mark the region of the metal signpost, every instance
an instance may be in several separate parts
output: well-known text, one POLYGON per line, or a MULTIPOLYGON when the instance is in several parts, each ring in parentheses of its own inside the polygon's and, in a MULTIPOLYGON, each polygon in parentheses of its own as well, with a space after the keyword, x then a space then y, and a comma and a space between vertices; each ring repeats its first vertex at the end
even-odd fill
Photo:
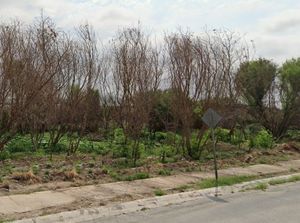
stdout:
POLYGON ((215 128, 222 118, 217 112, 210 108, 205 112, 205 113, 202 118, 203 122, 210 128, 212 133, 213 147, 214 165, 216 184, 216 189, 215 196, 218 196, 218 172, 217 168, 216 149, 216 143, 215 132, 215 128))

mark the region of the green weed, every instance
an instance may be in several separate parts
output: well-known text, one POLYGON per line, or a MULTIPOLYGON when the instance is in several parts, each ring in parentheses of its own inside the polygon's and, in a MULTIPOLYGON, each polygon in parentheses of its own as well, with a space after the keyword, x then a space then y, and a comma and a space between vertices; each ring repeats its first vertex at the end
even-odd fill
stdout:
POLYGON ((164 176, 168 176, 171 175, 171 171, 168 169, 162 169, 158 171, 158 175, 164 176))
POLYGON ((144 179, 149 178, 149 174, 148 173, 140 172, 141 173, 137 173, 133 175, 127 176, 122 180, 128 181, 131 181, 140 179, 144 179))
POLYGON ((257 184, 255 187, 251 188, 255 190, 260 190, 264 191, 268 188, 268 184, 266 183, 261 183, 257 184))
MULTIPOLYGON (((255 176, 228 176, 224 177, 220 177, 218 181, 218 185, 221 186, 229 186, 240 183, 250 181, 255 179, 255 176)), ((215 179, 207 179, 200 181, 197 185, 198 188, 203 189, 208 188, 215 187, 215 179)))
POLYGON ((166 192, 160 189, 158 189, 154 190, 155 197, 156 196, 161 196, 166 195, 166 192))

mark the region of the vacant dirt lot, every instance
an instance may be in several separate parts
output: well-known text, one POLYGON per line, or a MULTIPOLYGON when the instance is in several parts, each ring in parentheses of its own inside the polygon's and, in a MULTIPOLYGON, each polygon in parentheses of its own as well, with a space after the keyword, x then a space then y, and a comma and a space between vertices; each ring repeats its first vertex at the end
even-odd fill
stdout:
MULTIPOLYGON (((33 156, 23 157, 13 160, 6 160, 1 162, 0 176, 1 181, 0 186, 0 195, 7 195, 9 188, 9 194, 26 193, 34 191, 53 190, 75 186, 87 185, 105 183, 120 181, 128 181, 152 177, 199 171, 207 171, 212 169, 213 165, 213 160, 209 159, 197 161, 180 160, 172 163, 160 163, 158 159, 149 157, 143 161, 140 166, 134 168, 127 165, 123 159, 112 159, 107 157, 90 155, 79 155, 69 158, 62 155, 56 155, 51 162, 48 157, 41 157, 33 156)), ((300 159, 300 154, 296 147, 288 146, 291 144, 281 144, 270 150, 254 150, 251 152, 235 149, 226 144, 219 144, 219 168, 225 168, 258 164, 272 164, 279 161, 284 161, 294 159, 300 159)), ((291 145, 299 146, 295 143, 291 145)))

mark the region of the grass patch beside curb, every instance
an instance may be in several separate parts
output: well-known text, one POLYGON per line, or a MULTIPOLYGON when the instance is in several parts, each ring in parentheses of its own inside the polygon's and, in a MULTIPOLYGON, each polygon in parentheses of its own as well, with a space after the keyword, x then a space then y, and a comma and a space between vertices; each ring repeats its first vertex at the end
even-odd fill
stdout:
POLYGON ((271 185, 275 185, 287 183, 300 181, 300 176, 294 176, 284 179, 278 179, 270 180, 268 183, 271 185))
MULTIPOLYGON (((228 176, 224 177, 220 177, 218 181, 218 186, 230 186, 232 185, 241 183, 257 179, 259 177, 255 176, 228 176)), ((198 183, 197 184, 197 188, 202 189, 208 188, 215 187, 215 179, 205 179, 198 183)))
POLYGON ((251 189, 255 190, 259 190, 266 191, 264 190, 268 189, 268 184, 266 183, 258 183, 257 185, 252 188, 250 188, 251 191, 251 189))
POLYGON ((155 196, 161 196, 166 195, 166 192, 160 189, 156 189, 154 192, 155 196))

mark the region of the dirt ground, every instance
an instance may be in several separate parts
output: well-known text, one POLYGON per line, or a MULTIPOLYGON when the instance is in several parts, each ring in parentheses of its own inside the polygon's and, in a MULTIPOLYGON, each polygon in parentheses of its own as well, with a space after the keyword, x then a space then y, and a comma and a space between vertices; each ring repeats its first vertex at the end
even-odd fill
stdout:
MULTIPOLYGON (((206 171, 213 169, 213 159, 206 159, 199 161, 189 161, 183 159, 179 161, 171 163, 160 163, 158 158, 150 157, 145 160, 142 166, 132 168, 124 164, 124 159, 113 159, 105 157, 90 155, 79 155, 67 158, 62 155, 56 155, 51 162, 48 157, 21 157, 15 160, 7 160, 0 162, 1 167, 0 172, 0 196, 11 194, 28 193, 37 191, 54 190, 77 186, 97 184, 113 182, 123 180, 131 180, 159 176, 166 175, 170 175, 187 172, 206 171)), ((255 164, 272 164, 279 161, 285 161, 295 159, 300 159, 300 146, 296 143, 288 143, 279 145, 272 149, 266 150, 261 150, 255 149, 250 152, 232 147, 226 144, 219 144, 219 158, 218 162, 219 168, 223 168, 252 165, 255 164)))

